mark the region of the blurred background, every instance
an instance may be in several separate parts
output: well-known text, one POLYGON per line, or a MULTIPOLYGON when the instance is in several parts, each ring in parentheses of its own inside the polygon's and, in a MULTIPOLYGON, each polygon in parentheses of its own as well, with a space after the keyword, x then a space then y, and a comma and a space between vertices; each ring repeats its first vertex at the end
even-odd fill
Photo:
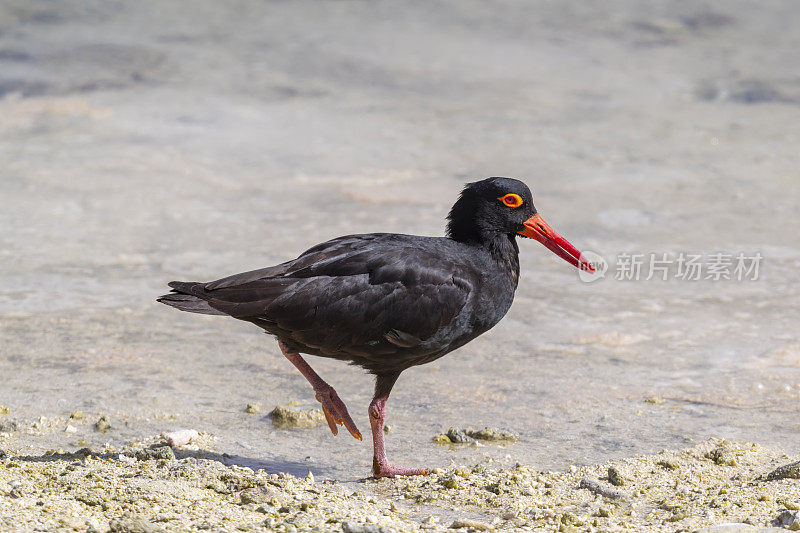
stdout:
MULTIPOLYGON (((180 426, 216 434, 216 449, 267 467, 346 479, 367 474, 372 447, 322 427, 292 432, 274 430, 267 416, 245 414, 245 404, 317 406, 310 387, 258 328, 234 320, 181 313, 155 302, 169 280, 207 280, 288 260, 320 241, 344 234, 378 231, 441 235, 447 211, 466 181, 500 175, 520 178, 532 188, 538 209, 550 224, 579 248, 598 252, 612 264, 605 278, 589 284, 535 241, 521 241, 522 278, 514 306, 498 327, 452 355, 403 374, 388 404, 389 454, 399 464, 439 466, 507 455, 545 470, 680 446, 712 436, 753 440, 776 447, 796 445, 800 376, 798 202, 800 198, 800 4, 789 1, 742 2, 418 1, 169 2, 1 0, 0 16, 0 399, 19 429, 0 433, 2 446, 26 453, 84 445, 120 444, 180 426), (684 253, 762 254, 758 280, 616 280, 614 261, 620 253, 684 253), (451 426, 500 427, 522 435, 513 447, 447 449, 431 443, 431 436, 451 426), (66 416, 80 408, 88 417, 75 434, 63 432, 66 416), (96 433, 89 423, 107 413, 112 431, 96 433)), ((372 378, 337 362, 311 358, 310 362, 337 390, 364 431, 372 378)))

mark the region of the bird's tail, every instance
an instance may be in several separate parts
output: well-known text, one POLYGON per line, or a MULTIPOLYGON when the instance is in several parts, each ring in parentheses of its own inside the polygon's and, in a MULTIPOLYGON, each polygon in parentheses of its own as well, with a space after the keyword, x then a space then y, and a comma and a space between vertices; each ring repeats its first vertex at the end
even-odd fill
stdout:
POLYGON ((192 293, 198 289, 202 289, 204 283, 194 282, 183 282, 173 281, 168 284, 173 290, 171 293, 160 296, 157 301, 186 312, 213 315, 225 315, 225 313, 215 309, 204 299, 192 293))

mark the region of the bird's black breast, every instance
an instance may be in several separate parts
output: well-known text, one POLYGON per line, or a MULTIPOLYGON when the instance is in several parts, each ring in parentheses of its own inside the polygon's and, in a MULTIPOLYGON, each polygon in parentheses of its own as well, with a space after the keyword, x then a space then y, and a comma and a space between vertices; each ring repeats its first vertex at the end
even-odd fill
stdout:
POLYGON ((438 358, 486 331, 499 321, 511 305, 518 272, 486 251, 450 239, 391 234, 348 235, 316 246, 294 260, 277 266, 241 274, 202 285, 193 292, 221 312, 254 323, 281 339, 289 348, 304 353, 351 361, 375 373, 399 372, 406 368, 438 358))

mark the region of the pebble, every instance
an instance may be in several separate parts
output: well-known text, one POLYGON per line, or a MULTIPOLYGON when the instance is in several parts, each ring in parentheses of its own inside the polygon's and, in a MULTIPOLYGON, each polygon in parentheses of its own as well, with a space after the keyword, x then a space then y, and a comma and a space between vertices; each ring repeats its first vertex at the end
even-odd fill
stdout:
POLYGON ((162 436, 170 446, 177 447, 184 446, 199 438, 199 432, 192 429, 183 429, 170 432, 163 433, 162 436))
POLYGON ((107 416, 102 414, 94 424, 94 429, 102 433, 107 433, 112 427, 107 416))
POLYGON ((486 442, 506 442, 511 443, 516 442, 520 437, 516 434, 486 427, 486 428, 479 430, 468 428, 463 429, 450 427, 446 433, 438 434, 433 437, 433 442, 440 445, 455 444, 470 444, 476 447, 482 446, 481 441, 486 442))
POLYGON ((784 510, 778 516, 772 523, 772 525, 790 530, 791 531, 800 531, 800 511, 784 510))
POLYGON ((279 429, 298 429, 315 427, 327 423, 322 409, 314 409, 306 411, 293 410, 282 406, 277 406, 270 414, 273 426, 279 429))
POLYGON ((617 468, 613 466, 608 468, 607 473, 608 479, 611 484, 615 486, 624 486, 624 479, 617 468))
POLYGON ((631 496, 617 489, 603 485, 599 480, 592 478, 583 478, 580 482, 580 488, 586 489, 607 498, 614 500, 631 500, 631 496))
POLYGON ((160 446, 158 447, 148 448, 141 450, 137 450, 134 455, 137 460, 142 461, 158 459, 174 460, 176 457, 173 450, 170 446, 160 446))
POLYGON ((781 466, 767 474, 764 478, 765 480, 769 481, 781 479, 800 479, 800 461, 781 466))

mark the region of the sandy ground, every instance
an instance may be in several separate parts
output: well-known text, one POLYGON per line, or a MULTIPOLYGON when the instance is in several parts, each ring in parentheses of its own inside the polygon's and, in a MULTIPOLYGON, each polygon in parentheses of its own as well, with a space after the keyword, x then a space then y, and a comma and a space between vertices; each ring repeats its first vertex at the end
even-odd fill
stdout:
MULTIPOLYGON (((789 451, 796 448, 800 391, 800 337, 797 332, 800 135, 800 6, 794 2, 406 2, 401 5, 378 2, 57 2, 6 0, 0 3, 0 401, 0 449, 12 457, 42 457, 49 449, 118 448, 182 427, 214 435, 212 452, 236 457, 237 466, 354 484, 370 470, 371 448, 344 435, 333 439, 324 427, 288 432, 273 428, 265 412, 277 405, 316 406, 307 384, 281 356, 273 341, 251 326, 215 317, 182 314, 153 302, 170 279, 209 279, 286 260, 316 243, 338 235, 375 230, 441 235, 447 210, 465 181, 491 175, 517 176, 530 184, 543 217, 580 248, 599 253, 613 263, 605 279, 588 284, 534 241, 521 243, 522 280, 513 307, 501 325, 456 353, 401 377, 389 403, 389 454, 397 463, 445 468, 485 461, 519 461, 533 469, 561 471, 721 438, 789 451), (614 262, 620 253, 691 253, 763 254, 758 281, 616 280, 614 262), (497 427, 520 435, 514 446, 449 449, 430 440, 450 426, 497 427), (92 426, 104 414, 110 423, 105 433, 92 426), (257 416, 244 410, 253 401, 265 406, 257 416), (76 409, 87 417, 65 431, 76 409)), ((364 431, 372 381, 359 370, 316 359, 312 365, 335 386, 364 431)))
POLYGON ((368 533, 395 531, 520 531, 604 531, 615 530, 688 531, 713 526, 719 533, 744 532, 783 525, 800 530, 800 462, 785 464, 789 457, 754 444, 710 441, 686 450, 641 456, 589 467, 572 466, 564 473, 542 472, 522 464, 498 465, 492 461, 469 465, 452 465, 423 477, 346 482, 317 481, 312 474, 302 478, 230 465, 232 458, 203 451, 188 451, 153 442, 151 446, 70 453, 54 451, 43 456, 0 460, 0 481, 12 488, 0 501, 0 526, 15 528, 22 524, 37 530, 74 530, 144 532, 204 530, 225 531, 336 531, 368 533))

